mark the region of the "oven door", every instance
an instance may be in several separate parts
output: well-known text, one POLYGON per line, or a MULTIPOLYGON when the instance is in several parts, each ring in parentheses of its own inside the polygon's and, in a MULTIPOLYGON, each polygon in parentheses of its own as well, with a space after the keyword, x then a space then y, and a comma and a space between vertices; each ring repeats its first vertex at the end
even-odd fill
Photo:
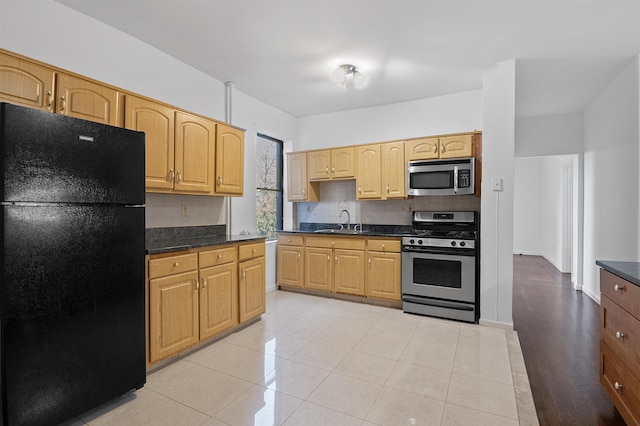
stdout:
POLYGON ((402 294, 464 302, 475 303, 476 297, 476 264, 474 255, 469 256, 449 254, 440 254, 414 251, 410 252, 404 251, 402 255, 402 294))

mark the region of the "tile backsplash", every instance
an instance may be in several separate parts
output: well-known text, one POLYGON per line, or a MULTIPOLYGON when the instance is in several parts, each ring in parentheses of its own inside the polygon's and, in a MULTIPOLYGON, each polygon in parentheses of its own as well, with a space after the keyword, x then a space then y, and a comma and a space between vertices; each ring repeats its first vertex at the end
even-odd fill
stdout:
POLYGON ((302 222, 346 223, 347 217, 345 213, 342 217, 338 217, 343 209, 349 211, 351 223, 390 225, 411 225, 412 212, 416 210, 455 211, 480 211, 480 198, 472 195, 458 196, 427 196, 396 200, 383 200, 364 201, 356 200, 356 187, 355 180, 338 181, 322 182, 320 186, 320 202, 296 203, 295 212, 297 216, 294 220, 296 227, 302 222))
POLYGON ((146 228, 180 227, 191 226, 221 225, 225 224, 225 197, 198 196, 190 195, 146 193, 146 208, 145 210, 146 228), (186 206, 186 215, 183 215, 183 207, 186 206))

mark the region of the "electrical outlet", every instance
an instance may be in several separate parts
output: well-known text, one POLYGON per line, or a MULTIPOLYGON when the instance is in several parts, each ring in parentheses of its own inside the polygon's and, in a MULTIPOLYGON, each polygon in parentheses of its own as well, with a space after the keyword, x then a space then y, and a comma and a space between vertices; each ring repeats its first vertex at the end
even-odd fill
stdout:
POLYGON ((182 205, 181 208, 181 216, 188 216, 188 206, 186 205, 182 205))
POLYGON ((492 179, 491 177, 491 187, 492 191, 500 192, 503 191, 503 182, 502 178, 497 177, 493 177, 492 179))

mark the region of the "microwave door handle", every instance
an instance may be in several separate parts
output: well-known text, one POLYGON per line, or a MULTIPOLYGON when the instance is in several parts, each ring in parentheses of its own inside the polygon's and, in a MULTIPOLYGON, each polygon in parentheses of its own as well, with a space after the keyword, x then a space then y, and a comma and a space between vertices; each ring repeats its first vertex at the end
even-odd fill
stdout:
POLYGON ((458 190, 458 166, 454 166, 454 185, 453 190, 454 188, 454 194, 457 194, 458 190))

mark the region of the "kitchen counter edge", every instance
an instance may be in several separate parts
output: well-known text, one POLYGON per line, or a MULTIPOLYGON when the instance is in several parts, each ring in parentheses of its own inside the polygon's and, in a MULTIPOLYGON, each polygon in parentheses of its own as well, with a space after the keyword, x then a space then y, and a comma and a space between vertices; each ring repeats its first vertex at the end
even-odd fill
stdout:
POLYGON ((315 231, 307 230, 281 230, 277 233, 309 234, 307 235, 330 235, 334 236, 357 237, 389 237, 400 238, 408 235, 405 233, 387 232, 373 231, 363 231, 362 233, 354 234, 347 234, 331 232, 330 231, 324 232, 315 231))
POLYGON ((640 262, 611 261, 596 260, 596 264, 607 271, 628 281, 639 287, 640 285, 640 262))
POLYGON ((212 236, 196 238, 191 238, 175 240, 164 240, 151 242, 146 244, 146 254, 154 254, 198 248, 236 243, 240 242, 266 240, 264 236, 254 235, 236 235, 228 236, 224 235, 222 236, 212 236))

